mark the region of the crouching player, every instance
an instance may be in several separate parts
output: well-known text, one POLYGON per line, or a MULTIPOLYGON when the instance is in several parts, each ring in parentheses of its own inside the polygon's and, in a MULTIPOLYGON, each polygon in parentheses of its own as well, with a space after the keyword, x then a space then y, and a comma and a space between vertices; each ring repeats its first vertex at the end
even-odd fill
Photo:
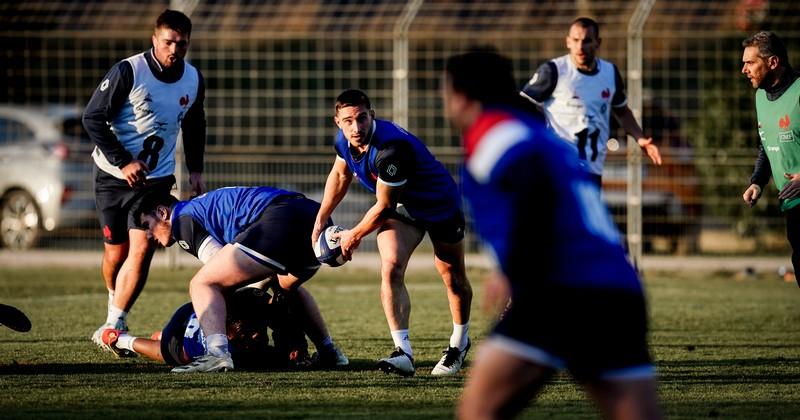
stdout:
MULTIPOLYGON (((226 330, 232 360, 238 369, 303 368, 313 366, 313 361, 309 356, 305 335, 296 317, 292 316, 292 312, 287 300, 278 291, 273 295, 257 287, 242 287, 226 298, 227 309, 226 330), (272 344, 270 344, 269 329, 272 329, 272 344)), ((204 356, 207 350, 205 337, 191 303, 187 303, 178 308, 162 330, 149 339, 131 336, 127 332, 109 328, 102 332, 102 342, 117 354, 129 350, 151 359, 163 362, 170 366, 186 365, 204 356)))
POLYGON ((647 344, 647 315, 641 283, 626 258, 616 230, 600 197, 599 188, 581 171, 574 148, 550 134, 542 122, 520 105, 510 60, 490 52, 471 52, 448 59, 442 91, 445 112, 453 124, 463 131, 465 162, 462 179, 464 194, 470 206, 479 233, 495 255, 499 273, 486 290, 510 289, 512 304, 480 349, 458 407, 460 418, 509 418, 523 409, 554 373, 565 367, 585 387, 606 418, 659 419, 655 375, 647 344))
POLYGON ((224 292, 276 275, 280 289, 288 298, 297 300, 303 314, 304 330, 317 349, 317 364, 321 367, 345 366, 350 362, 334 344, 313 297, 299 286, 314 275, 320 266, 308 241, 320 204, 297 193, 269 187, 228 187, 215 190, 188 201, 177 201, 173 196, 155 196, 142 203, 135 215, 152 237, 165 247, 177 242, 180 247, 205 263, 190 281, 190 294, 193 306, 207 343, 207 354, 188 364, 174 368, 172 372, 209 372, 233 369, 234 365, 230 354, 225 322, 227 312, 224 292))

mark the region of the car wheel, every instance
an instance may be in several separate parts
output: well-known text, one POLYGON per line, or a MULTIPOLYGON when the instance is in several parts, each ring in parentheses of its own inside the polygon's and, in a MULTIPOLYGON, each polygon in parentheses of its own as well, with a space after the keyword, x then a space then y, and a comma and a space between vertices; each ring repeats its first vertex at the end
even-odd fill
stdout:
POLYGON ((17 250, 21 250, 31 248, 36 242, 40 233, 40 224, 41 216, 38 208, 32 196, 24 191, 12 191, 5 196, 0 203, 0 241, 4 247, 17 250))

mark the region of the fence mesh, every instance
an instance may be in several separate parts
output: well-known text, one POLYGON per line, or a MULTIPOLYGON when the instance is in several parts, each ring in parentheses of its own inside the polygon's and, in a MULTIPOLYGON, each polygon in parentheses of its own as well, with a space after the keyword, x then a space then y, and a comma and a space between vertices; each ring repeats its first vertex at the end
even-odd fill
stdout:
MULTIPOLYGON (((615 63, 626 77, 626 32, 635 1, 428 1, 422 2, 305 0, 262 2, 260 1, 199 1, 191 13, 194 26, 188 59, 204 73, 207 85, 208 141, 205 178, 209 187, 266 184, 295 189, 318 198, 333 160, 332 101, 341 90, 358 86, 370 95, 379 118, 392 119, 407 115, 407 128, 422 138, 456 175, 459 136, 442 118, 439 84, 445 57, 474 45, 493 46, 513 60, 521 87, 544 60, 565 54, 564 39, 570 21, 580 15, 592 16, 601 23, 602 45, 598 55, 615 63), (401 77, 395 55, 402 39, 408 44, 407 109, 396 109, 396 81, 401 77), (405 33, 402 21, 412 7, 419 6, 405 33)), ((759 29, 775 30, 784 40, 795 63, 800 52, 800 9, 794 1, 731 0, 656 2, 643 33, 644 128, 661 146, 666 164, 660 168, 644 165, 644 227, 646 252, 785 253, 787 249, 775 188, 770 186, 756 208, 750 209, 740 200, 755 161, 757 140, 752 89, 741 74, 741 40, 759 29)), ((13 1, 0 4, 1 103, 12 106, 61 104, 82 108, 107 70, 117 61, 149 48, 153 21, 169 2, 97 1, 13 1)), ((100 247, 99 233, 90 210, 82 208, 71 214, 73 220, 41 238, 41 247, 100 247)), ((623 133, 616 132, 604 179, 604 193, 621 228, 625 229, 625 144, 623 133)), ((344 224, 354 223, 372 199, 355 184, 335 217, 344 224)), ((74 174, 74 197, 92 201, 89 155, 83 149, 76 154, 88 166, 74 174)), ((470 236, 471 250, 477 246, 470 236)))

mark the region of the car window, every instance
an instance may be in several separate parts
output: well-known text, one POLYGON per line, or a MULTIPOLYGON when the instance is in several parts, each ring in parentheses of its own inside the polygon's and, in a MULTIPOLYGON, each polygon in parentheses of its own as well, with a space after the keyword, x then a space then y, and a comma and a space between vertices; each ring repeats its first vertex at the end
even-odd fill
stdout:
POLYGON ((64 141, 68 145, 71 154, 83 154, 90 153, 94 146, 88 134, 84 128, 80 117, 73 118, 65 118, 62 122, 62 132, 65 136, 64 141))
POLYGON ((0 116, 0 145, 7 145, 21 142, 27 139, 33 138, 33 132, 20 122, 6 118, 0 116))

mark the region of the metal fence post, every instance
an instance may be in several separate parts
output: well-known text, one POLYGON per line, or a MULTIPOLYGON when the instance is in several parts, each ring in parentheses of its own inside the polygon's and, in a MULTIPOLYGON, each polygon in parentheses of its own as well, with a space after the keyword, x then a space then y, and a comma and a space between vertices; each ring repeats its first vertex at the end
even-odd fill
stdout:
MULTIPOLYGON (((642 194, 642 180, 641 151, 636 139, 628 135, 627 140, 627 156, 628 162, 627 181, 627 238, 629 254, 633 264, 637 271, 642 271, 640 266, 643 251, 642 194)), ((641 124, 642 108, 642 31, 644 25, 656 0, 640 0, 629 22, 627 34, 627 73, 628 83, 627 90, 629 106, 632 110, 637 121, 641 124)))
POLYGON ((409 70, 408 41, 408 31, 412 22, 424 0, 411 0, 407 4, 402 14, 396 23, 393 33, 393 70, 392 74, 393 80, 393 120, 399 125, 408 129, 408 94, 409 90, 408 77, 409 70))

